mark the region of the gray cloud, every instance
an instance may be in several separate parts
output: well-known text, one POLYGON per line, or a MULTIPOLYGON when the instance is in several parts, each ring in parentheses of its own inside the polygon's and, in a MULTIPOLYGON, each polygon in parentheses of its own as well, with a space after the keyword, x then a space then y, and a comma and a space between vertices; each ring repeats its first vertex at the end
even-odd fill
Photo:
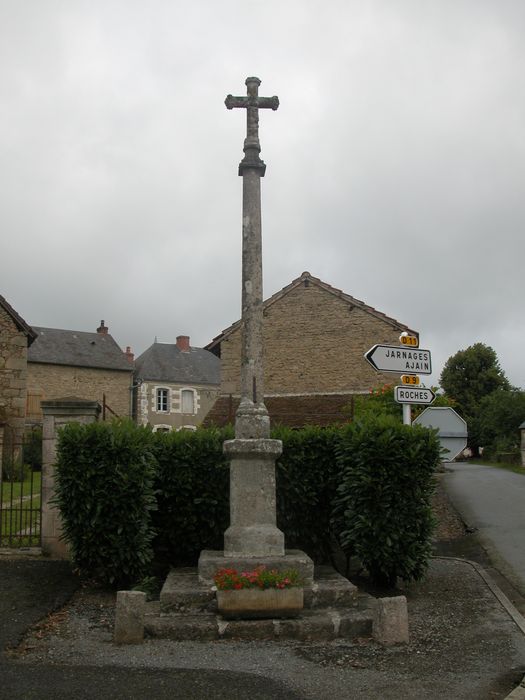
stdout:
POLYGON ((3 0, 0 4, 0 218, 1 231, 0 290, 30 324, 90 330, 104 317, 117 340, 141 353, 157 336, 164 341, 186 332, 195 344, 204 344, 240 315, 240 179, 237 174, 246 120, 240 111, 227 112, 222 101, 227 93, 243 94, 247 74, 262 78, 261 94, 279 94, 280 110, 261 114, 262 155, 269 166, 263 184, 263 216, 265 293, 267 297, 306 270, 421 331, 422 344, 433 351, 436 381, 444 361, 458 349, 482 340, 494 346, 513 384, 525 385, 519 350, 525 341, 522 319, 524 240, 525 101, 523 89, 525 9, 521 2, 480 0, 376 2, 244 0, 190 3, 110 1, 106 3, 3 0))

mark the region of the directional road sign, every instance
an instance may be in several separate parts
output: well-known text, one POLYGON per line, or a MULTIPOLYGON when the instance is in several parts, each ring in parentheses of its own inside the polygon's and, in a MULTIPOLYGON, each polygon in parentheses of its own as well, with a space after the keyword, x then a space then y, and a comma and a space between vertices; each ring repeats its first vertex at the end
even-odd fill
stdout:
POLYGON ((391 372, 399 374, 411 373, 420 374, 431 374, 432 372, 430 351, 417 348, 410 348, 401 346, 381 345, 374 345, 364 356, 367 361, 378 371, 391 372))
POLYGON ((438 435, 442 447, 447 451, 446 460, 451 461, 455 459, 465 448, 467 444, 467 423, 451 407, 429 407, 423 411, 412 423, 439 429, 438 435))
POLYGON ((430 404, 435 400, 435 395, 432 389, 421 387, 395 386, 395 399, 397 403, 420 404, 430 404))

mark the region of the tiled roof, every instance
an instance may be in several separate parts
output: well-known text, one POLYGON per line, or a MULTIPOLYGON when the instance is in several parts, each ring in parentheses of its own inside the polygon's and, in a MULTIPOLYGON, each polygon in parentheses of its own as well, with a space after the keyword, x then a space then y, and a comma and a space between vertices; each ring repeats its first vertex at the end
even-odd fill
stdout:
MULTIPOLYGON (((313 276, 307 271, 262 303, 263 309, 267 309, 299 285, 306 283, 315 285, 345 301, 350 305, 357 307, 376 317, 385 321, 401 331, 405 331, 412 335, 418 336, 420 334, 393 318, 388 316, 374 308, 313 276)), ((212 350, 219 346, 223 339, 228 336, 238 328, 241 322, 239 320, 224 330, 207 345, 205 349, 212 350)))
POLYGON ((38 337, 28 351, 28 362, 106 369, 133 371, 133 365, 128 362, 125 355, 113 338, 108 334, 38 327, 34 327, 38 337))
POLYGON ((189 353, 179 349, 176 344, 160 343, 156 342, 135 360, 136 374, 138 379, 160 381, 191 385, 199 384, 220 385, 220 361, 214 354, 202 348, 190 347, 189 353))
POLYGON ((18 329, 26 335, 28 339, 28 345, 31 345, 37 336, 35 330, 28 325, 24 320, 11 306, 4 297, 0 295, 0 307, 2 307, 12 319, 18 329))
MULTIPOLYGON (((314 394, 308 395, 266 396, 264 402, 270 416, 271 424, 298 428, 307 425, 327 426, 332 424, 346 422, 350 420, 352 396, 348 394, 314 394)), ((238 397, 220 396, 204 420, 203 425, 208 427, 213 426, 221 427, 234 423, 236 411, 240 401, 238 397)))

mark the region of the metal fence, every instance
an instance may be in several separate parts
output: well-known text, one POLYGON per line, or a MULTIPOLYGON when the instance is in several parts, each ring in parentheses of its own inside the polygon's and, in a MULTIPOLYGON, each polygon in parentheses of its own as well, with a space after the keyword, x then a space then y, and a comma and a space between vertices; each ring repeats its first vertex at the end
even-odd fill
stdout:
POLYGON ((35 428, 26 434, 22 445, 17 445, 8 426, 4 426, 3 454, 1 455, 0 486, 0 547, 9 547, 16 548, 41 546, 41 456, 42 436, 40 428, 35 428))

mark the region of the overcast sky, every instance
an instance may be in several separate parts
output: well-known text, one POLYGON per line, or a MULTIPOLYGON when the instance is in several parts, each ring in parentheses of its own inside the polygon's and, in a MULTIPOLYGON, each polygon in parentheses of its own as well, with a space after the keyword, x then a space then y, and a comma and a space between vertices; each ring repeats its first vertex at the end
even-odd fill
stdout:
POLYGON ((104 319, 118 343, 140 353, 155 340, 173 342, 178 334, 190 335, 192 345, 202 346, 240 316, 241 179, 237 174, 245 131, 245 111, 224 108, 226 94, 245 95, 245 78, 253 74, 261 79, 260 95, 279 95, 280 110, 260 112, 260 139, 267 171, 262 183, 265 298, 307 271, 421 332, 421 346, 432 350, 435 383, 448 356, 480 340, 494 347, 512 384, 525 387, 523 297, 525 189, 525 3, 521 0, 200 0, 0 0, 0 292, 30 325, 91 331, 104 319))

